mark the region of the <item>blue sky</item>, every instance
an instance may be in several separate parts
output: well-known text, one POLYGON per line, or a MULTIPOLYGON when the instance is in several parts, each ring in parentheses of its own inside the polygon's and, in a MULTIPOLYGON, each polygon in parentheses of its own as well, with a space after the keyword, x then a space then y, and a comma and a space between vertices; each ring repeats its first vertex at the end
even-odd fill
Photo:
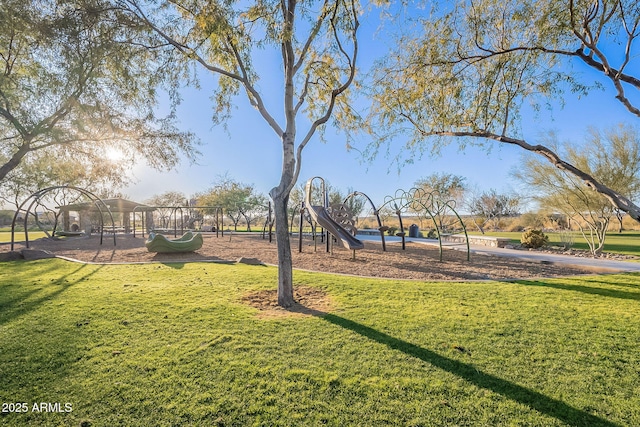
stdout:
MULTIPOLYGON (((189 196, 211 187, 216 178, 226 173, 237 181, 255 185, 257 190, 266 194, 279 180, 281 168, 281 151, 279 139, 242 95, 237 97, 233 116, 227 124, 228 130, 211 125, 212 103, 210 99, 213 77, 204 73, 201 90, 188 88, 183 91, 183 101, 178 110, 178 121, 181 128, 195 133, 202 141, 202 155, 194 166, 183 161, 175 171, 160 173, 140 164, 134 169, 135 183, 120 190, 132 200, 141 201, 166 191, 179 191, 189 196)), ((510 176, 510 171, 518 166, 524 151, 517 147, 501 146, 493 142, 491 152, 477 148, 468 148, 461 153, 454 142, 437 158, 426 157, 411 164, 404 165, 400 170, 382 155, 372 162, 364 160, 358 151, 346 151, 344 136, 331 137, 326 145, 316 135, 304 151, 300 183, 314 176, 322 176, 334 186, 344 191, 350 188, 366 193, 377 203, 400 188, 409 189, 416 180, 434 173, 450 173, 466 177, 468 184, 481 190, 495 189, 503 192, 518 190, 518 184, 510 176)), ((532 144, 540 134, 554 130, 562 140, 568 139, 579 142, 590 125, 603 129, 622 122, 634 122, 633 116, 615 100, 613 90, 608 87, 605 91, 594 91, 581 99, 570 93, 566 94, 564 109, 556 105, 551 113, 543 112, 537 117, 525 114, 522 125, 524 139, 532 144)), ((267 72, 263 72, 260 87, 269 88, 265 99, 275 115, 281 114, 281 95, 280 64, 276 57, 266 55, 259 60, 267 72)), ((364 22, 361 41, 364 54, 360 65, 366 68, 380 51, 381 42, 373 37, 374 24, 364 22)), ((585 73, 586 83, 598 78, 606 85, 600 76, 579 65, 575 69, 585 73)), ((306 130, 301 120, 298 131, 300 135, 306 130)), ((404 141, 398 140, 397 151, 404 141)), ((366 144, 364 136, 359 143, 366 144)))
MULTIPOLYGON (((247 106, 244 99, 238 98, 238 107, 228 125, 228 132, 220 127, 212 128, 210 106, 207 93, 189 94, 178 114, 181 126, 196 133, 202 141, 202 155, 194 166, 182 161, 176 171, 160 173, 142 165, 135 168, 136 183, 121 191, 137 202, 166 191, 180 191, 189 196, 210 187, 217 177, 225 173, 243 183, 254 184, 257 190, 266 193, 279 182, 281 166, 280 141, 255 110, 247 106)), ((466 177, 468 183, 482 190, 493 188, 502 191, 518 190, 518 185, 510 176, 510 171, 519 164, 523 150, 517 147, 504 146, 494 143, 490 152, 472 147, 459 151, 455 142, 445 149, 439 158, 426 157, 413 163, 402 166, 400 170, 382 155, 372 162, 364 160, 358 151, 346 151, 344 138, 337 136, 324 143, 316 136, 305 149, 300 177, 301 183, 314 176, 322 176, 334 186, 345 191, 349 187, 367 194, 376 202, 400 188, 407 189, 418 179, 434 173, 450 173, 466 177)), ((539 134, 551 130, 557 131, 561 139, 580 141, 588 126, 605 128, 632 118, 609 93, 594 93, 585 99, 567 98, 564 110, 555 109, 552 117, 531 118, 523 123, 524 138, 533 143, 539 134)))

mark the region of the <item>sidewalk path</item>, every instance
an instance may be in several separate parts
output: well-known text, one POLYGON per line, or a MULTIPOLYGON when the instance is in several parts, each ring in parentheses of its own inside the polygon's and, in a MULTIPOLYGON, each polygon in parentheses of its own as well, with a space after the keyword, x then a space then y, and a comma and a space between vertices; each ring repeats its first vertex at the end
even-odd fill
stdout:
MULTIPOLYGON (((499 248, 480 245, 470 245, 471 254, 489 255, 513 258, 525 261, 553 264, 561 264, 580 267, 602 272, 640 272, 640 262, 632 262, 595 258, 577 257, 573 256, 532 251, 499 248)), ((438 247, 438 242, 435 240, 419 238, 411 238, 407 237, 406 241, 438 247)), ((445 243, 442 248, 452 249, 466 252, 467 249, 465 244, 459 244, 445 243)), ((379 236, 363 235, 358 235, 357 238, 361 240, 376 241, 380 240, 379 236)), ((401 241, 401 237, 391 236, 385 236, 385 242, 397 242, 401 241)))

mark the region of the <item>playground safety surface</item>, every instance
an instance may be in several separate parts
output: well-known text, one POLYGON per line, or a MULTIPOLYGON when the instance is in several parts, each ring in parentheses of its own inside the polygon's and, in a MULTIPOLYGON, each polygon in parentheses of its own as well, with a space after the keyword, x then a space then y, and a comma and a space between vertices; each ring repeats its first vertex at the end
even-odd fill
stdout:
MULTIPOLYGON (((354 260, 352 252, 337 245, 327 254, 325 244, 321 242, 316 243, 308 236, 303 242, 303 252, 299 254, 297 237, 291 237, 293 268, 315 271, 395 279, 431 280, 435 281, 452 280, 501 280, 567 276, 594 273, 591 269, 561 264, 542 263, 489 255, 471 254, 471 260, 467 261, 465 252, 446 250, 440 263, 438 249, 418 243, 407 242, 405 251, 399 242, 387 242, 387 251, 383 253, 380 242, 366 241, 364 249, 356 251, 354 260)), ((205 235, 203 247, 196 252, 175 254, 158 254, 148 252, 144 245, 145 239, 139 236, 135 238, 130 235, 118 235, 115 247, 112 236, 105 236, 101 246, 98 236, 71 238, 63 240, 39 239, 31 242, 30 248, 47 251, 59 256, 92 263, 187 262, 235 262, 241 259, 271 265, 277 265, 277 251, 275 239, 271 243, 259 233, 225 233, 225 236, 205 235)), ((0 253, 9 251, 9 245, 0 245, 0 253)), ((16 250, 24 249, 24 244, 16 243, 16 250)))

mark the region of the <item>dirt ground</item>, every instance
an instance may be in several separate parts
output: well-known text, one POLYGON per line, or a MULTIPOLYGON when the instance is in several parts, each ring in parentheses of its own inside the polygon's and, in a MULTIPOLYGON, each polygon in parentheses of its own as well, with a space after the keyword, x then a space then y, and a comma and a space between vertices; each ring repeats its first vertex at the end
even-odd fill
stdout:
MULTIPOLYGON (((380 242, 365 242, 365 248, 357 251, 353 259, 353 252, 336 245, 331 253, 327 253, 325 244, 318 242, 317 247, 310 237, 303 241, 303 252, 298 253, 298 239, 295 235, 291 240, 294 268, 322 272, 326 272, 395 279, 409 279, 441 281, 445 280, 520 279, 563 276, 590 273, 583 269, 566 266, 545 264, 499 257, 471 254, 471 261, 466 261, 466 253, 453 250, 445 250, 440 263, 438 248, 418 243, 408 242, 404 251, 399 243, 387 243, 387 251, 383 253, 380 242)), ((69 238, 64 240, 39 239, 31 242, 30 248, 48 251, 56 255, 87 262, 106 263, 223 261, 237 262, 241 257, 248 262, 257 262, 273 265, 277 264, 277 253, 275 238, 271 243, 257 234, 232 233, 217 237, 215 233, 204 236, 204 246, 194 253, 172 254, 149 253, 144 245, 145 239, 139 236, 135 238, 130 235, 117 235, 115 247, 112 235, 105 235, 101 246, 98 236, 69 238)), ((10 251, 9 245, 0 245, 0 252, 10 251)), ((24 249, 24 244, 16 244, 16 251, 24 249)))

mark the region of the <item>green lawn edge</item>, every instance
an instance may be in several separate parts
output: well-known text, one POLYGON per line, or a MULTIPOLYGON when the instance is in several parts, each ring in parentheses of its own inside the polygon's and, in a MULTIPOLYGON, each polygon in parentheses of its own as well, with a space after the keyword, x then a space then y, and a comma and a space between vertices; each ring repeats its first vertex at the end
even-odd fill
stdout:
POLYGON ((201 425, 425 425, 640 425, 639 325, 640 275, 626 274, 504 282, 432 283, 358 278, 295 271, 295 283, 324 290, 333 302, 333 309, 323 316, 260 319, 255 309, 241 302, 247 292, 275 288, 277 270, 271 267, 198 263, 112 266, 78 264, 57 260, 0 262, 0 394, 4 402, 27 403, 27 413, 0 413, 0 424, 11 426, 105 425, 140 426, 201 425), (37 412, 32 405, 42 403, 61 412, 37 412))

